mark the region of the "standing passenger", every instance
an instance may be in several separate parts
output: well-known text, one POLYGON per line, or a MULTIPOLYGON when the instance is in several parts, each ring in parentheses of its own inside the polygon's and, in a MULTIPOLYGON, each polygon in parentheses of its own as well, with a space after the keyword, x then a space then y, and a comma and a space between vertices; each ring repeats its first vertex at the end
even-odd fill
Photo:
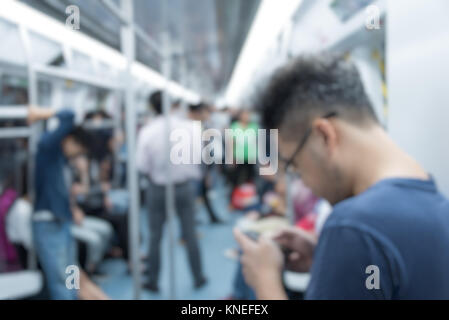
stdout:
MULTIPOLYGON (((189 261, 194 280, 195 289, 205 285, 206 281, 202 270, 200 254, 195 231, 194 208, 195 193, 193 189, 192 180, 200 178, 200 169, 199 165, 188 164, 172 165, 167 157, 166 134, 166 121, 162 114, 162 93, 159 91, 151 95, 149 101, 157 115, 155 119, 141 129, 137 144, 137 165, 139 170, 148 176, 150 181, 149 195, 150 244, 149 261, 149 280, 144 287, 152 292, 158 292, 158 281, 160 266, 160 244, 162 236, 162 229, 166 218, 165 189, 167 183, 172 182, 174 186, 176 212, 180 219, 183 239, 186 241, 189 261), (167 178, 171 167, 171 181, 167 178)), ((170 115, 171 128, 188 130, 192 139, 193 136, 191 121, 170 115)), ((185 147, 190 151, 191 144, 189 139, 184 139, 189 145, 185 147)))
MULTIPOLYGON (((204 206, 212 224, 218 224, 222 222, 218 217, 215 211, 209 198, 208 190, 210 190, 211 180, 211 173, 213 169, 213 164, 202 164, 202 174, 200 180, 195 181, 195 189, 198 195, 204 202, 204 206)), ((198 104, 189 106, 189 118, 194 121, 201 121, 201 128, 203 132, 209 128, 207 125, 207 121, 209 117, 209 113, 208 106, 202 102, 198 104)))
POLYGON ((66 268, 76 264, 75 243, 70 231, 72 224, 72 212, 69 197, 69 190, 64 177, 64 167, 67 163, 68 158, 74 158, 86 152, 89 139, 87 133, 81 129, 74 126, 74 113, 70 111, 61 111, 57 113, 53 110, 30 107, 28 117, 29 123, 46 120, 56 116, 60 123, 56 130, 44 133, 38 145, 35 163, 36 167, 35 174, 35 212, 33 216, 33 233, 36 252, 44 272, 51 298, 59 300, 70 300, 77 299, 77 291, 66 287, 66 268))
POLYGON ((252 182, 255 177, 255 171, 257 156, 257 140, 258 126, 256 123, 251 121, 251 113, 247 110, 243 110, 239 113, 238 120, 231 124, 231 128, 234 141, 234 147, 233 151, 235 163, 235 167, 234 174, 231 181, 233 188, 235 188, 245 183, 252 182))
POLYGON ((366 94, 357 69, 347 60, 325 54, 314 57, 300 57, 276 72, 259 101, 266 128, 279 128, 279 152, 286 161, 285 165, 300 174, 304 182, 315 194, 328 200, 334 207, 321 232, 318 240, 297 229, 286 230, 274 238, 288 254, 285 260, 278 246, 265 239, 255 242, 236 230, 235 235, 244 250, 242 261, 246 282, 255 289, 258 299, 278 299, 287 298, 282 285, 282 271, 284 266, 296 272, 311 272, 311 278, 306 295, 306 299, 449 299, 449 278, 447 274, 449 267, 449 201, 440 193, 434 180, 414 159, 398 147, 381 126, 366 94))

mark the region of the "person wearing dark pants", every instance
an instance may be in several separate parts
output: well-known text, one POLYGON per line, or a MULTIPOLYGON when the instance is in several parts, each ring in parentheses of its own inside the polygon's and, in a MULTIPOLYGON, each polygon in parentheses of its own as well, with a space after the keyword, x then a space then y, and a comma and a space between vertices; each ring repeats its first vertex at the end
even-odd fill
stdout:
POLYGON ((204 177, 200 183, 200 197, 203 199, 206 210, 206 212, 208 215, 211 223, 214 224, 219 224, 223 222, 218 218, 217 214, 214 209, 208 195, 209 188, 208 183, 208 172, 206 172, 206 176, 204 177))
MULTIPOLYGON (((150 183, 148 194, 148 199, 150 227, 149 280, 143 287, 154 292, 158 291, 158 280, 160 264, 160 248, 163 226, 167 216, 167 209, 165 205, 165 187, 170 183, 174 185, 175 201, 175 209, 181 223, 182 237, 186 241, 189 260, 194 279, 195 288, 200 288, 207 282, 202 271, 199 246, 196 239, 194 213, 195 193, 192 186, 192 181, 198 181, 201 177, 201 169, 199 164, 187 163, 179 163, 170 151, 170 158, 166 157, 168 153, 166 139, 167 130, 166 126, 167 122, 162 115, 162 95, 160 91, 151 95, 149 102, 158 116, 152 119, 150 123, 144 126, 139 133, 136 154, 136 163, 140 172, 148 176, 150 183)), ((170 114, 170 135, 181 133, 182 137, 188 137, 182 140, 176 146, 189 149, 195 136, 193 125, 193 121, 170 114)), ((198 145, 202 141, 196 141, 198 145)))
MULTIPOLYGON (((211 223, 214 224, 218 224, 222 222, 218 217, 209 199, 208 194, 210 183, 211 178, 210 177, 213 166, 213 164, 202 164, 202 178, 197 181, 197 196, 203 200, 207 215, 208 215, 211 223)), ((208 122, 210 115, 209 106, 204 103, 200 103, 196 104, 189 105, 189 114, 188 118, 191 120, 201 124, 201 128, 202 132, 210 128, 208 122)), ((203 141, 203 147, 206 145, 203 141)))
MULTIPOLYGON (((189 263, 195 283, 195 287, 200 287, 205 283, 205 279, 203 275, 199 247, 197 241, 195 229, 194 193, 192 184, 188 182, 175 185, 175 204, 176 212, 180 220, 181 229, 186 245, 189 263)), ((160 250, 164 224, 166 220, 165 195, 165 186, 150 184, 149 193, 149 211, 150 231, 149 280, 145 287, 153 291, 158 291, 158 280, 160 268, 160 250)))

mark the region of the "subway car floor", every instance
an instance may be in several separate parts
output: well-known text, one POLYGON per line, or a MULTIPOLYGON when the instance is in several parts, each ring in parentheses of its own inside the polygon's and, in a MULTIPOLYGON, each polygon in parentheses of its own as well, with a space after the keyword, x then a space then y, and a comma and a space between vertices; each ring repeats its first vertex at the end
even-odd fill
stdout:
MULTIPOLYGON (((194 300, 213 299, 223 299, 231 295, 233 277, 236 267, 236 262, 225 256, 225 251, 230 248, 235 248, 236 244, 232 235, 232 228, 239 215, 228 212, 228 197, 226 188, 222 185, 215 188, 210 197, 216 212, 225 223, 219 224, 210 224, 203 205, 199 204, 196 218, 198 222, 197 227, 198 239, 201 251, 204 272, 209 282, 202 288, 197 290, 193 289, 193 281, 187 259, 187 253, 184 246, 179 240, 179 226, 177 220, 175 228, 176 235, 175 246, 175 265, 176 299, 190 299, 194 300)), ((105 275, 93 278, 111 299, 133 299, 134 290, 132 276, 127 270, 127 265, 125 261, 120 259, 108 259, 103 262, 99 269, 105 275)), ((170 299, 169 286, 169 262, 167 225, 165 230, 161 250, 162 259, 159 286, 160 291, 157 295, 146 290, 142 290, 142 299, 170 299)), ((140 222, 142 238, 141 254, 146 255, 148 251, 148 213, 142 209, 140 222)), ((143 275, 141 279, 145 280, 147 276, 143 275)))

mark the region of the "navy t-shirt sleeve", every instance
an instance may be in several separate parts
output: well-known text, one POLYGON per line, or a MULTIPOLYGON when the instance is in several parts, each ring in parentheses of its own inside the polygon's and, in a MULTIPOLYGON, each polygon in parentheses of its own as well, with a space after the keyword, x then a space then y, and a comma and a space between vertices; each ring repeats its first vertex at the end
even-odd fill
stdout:
POLYGON ((65 137, 70 133, 74 126, 74 121, 75 115, 73 111, 69 110, 62 110, 56 114, 57 119, 58 117, 59 123, 58 128, 51 132, 46 132, 42 137, 40 141, 40 147, 47 149, 52 148, 60 144, 65 137))
POLYGON ((392 277, 392 270, 389 259, 388 254, 385 253, 385 249, 366 232, 362 232, 356 228, 345 226, 332 226, 324 229, 321 235, 314 257, 314 263, 312 267, 312 277, 306 295, 306 299, 392 299, 394 291, 392 277), (367 267, 374 265, 379 268, 379 289, 368 289, 371 285, 375 284, 373 277, 369 278, 375 274, 370 269, 367 274, 367 267))

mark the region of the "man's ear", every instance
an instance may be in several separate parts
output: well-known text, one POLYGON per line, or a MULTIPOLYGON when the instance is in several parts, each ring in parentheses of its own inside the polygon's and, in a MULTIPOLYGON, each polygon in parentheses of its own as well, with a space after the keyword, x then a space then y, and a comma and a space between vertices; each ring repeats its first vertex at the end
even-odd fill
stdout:
POLYGON ((334 152, 338 143, 338 136, 335 124, 332 120, 326 119, 321 119, 314 120, 313 126, 315 133, 320 140, 324 145, 326 150, 331 154, 334 152))

